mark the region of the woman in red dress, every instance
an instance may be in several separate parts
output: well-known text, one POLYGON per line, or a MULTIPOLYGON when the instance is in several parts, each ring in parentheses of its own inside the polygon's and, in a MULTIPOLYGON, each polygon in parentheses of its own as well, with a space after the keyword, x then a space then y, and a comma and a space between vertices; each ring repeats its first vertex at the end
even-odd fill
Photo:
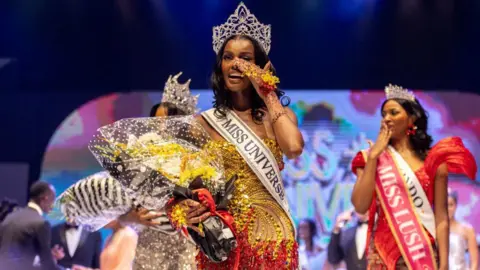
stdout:
POLYGON ((474 180, 477 168, 473 155, 464 146, 460 138, 454 137, 441 140, 431 148, 432 138, 427 132, 427 114, 412 92, 397 86, 388 85, 385 90, 387 98, 381 107, 382 119, 380 132, 375 143, 369 142, 370 148, 357 154, 352 163, 352 170, 358 177, 352 193, 352 202, 357 212, 364 213, 370 210, 367 246, 368 269, 448 269, 449 224, 447 206, 447 191, 448 173, 463 173, 474 180))

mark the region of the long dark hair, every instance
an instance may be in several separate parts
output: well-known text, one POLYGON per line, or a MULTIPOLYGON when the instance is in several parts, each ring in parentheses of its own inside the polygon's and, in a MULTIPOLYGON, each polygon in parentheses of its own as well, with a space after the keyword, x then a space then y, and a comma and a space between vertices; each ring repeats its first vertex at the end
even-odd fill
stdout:
MULTIPOLYGON (((317 234, 317 229, 315 221, 311 219, 307 218, 306 219, 302 219, 299 223, 300 224, 305 223, 308 225, 310 232, 310 240, 311 240, 313 244, 313 240, 314 238, 317 234)), ((297 242, 299 242, 300 241, 299 234, 297 234, 297 242)))
MULTIPOLYGON (((427 133, 428 121, 428 114, 417 99, 415 99, 415 102, 409 100, 403 99, 388 99, 393 100, 400 104, 409 116, 413 116, 416 120, 414 121, 413 125, 417 127, 415 134, 409 136, 410 142, 412 145, 417 156, 423 160, 425 159, 431 147, 432 141, 432 137, 427 133)), ((386 100, 381 107, 382 111, 384 106, 388 100, 386 100)))
POLYGON ((151 108, 150 113, 150 117, 155 117, 157 111, 159 107, 163 107, 167 109, 167 115, 169 116, 186 115, 186 113, 182 110, 176 107, 173 103, 167 102, 161 102, 163 103, 156 104, 151 108))
MULTIPOLYGON (((226 110, 232 108, 232 97, 230 91, 226 89, 221 67, 224 50, 226 45, 230 40, 237 39, 245 39, 251 41, 254 48, 255 64, 263 68, 269 61, 268 56, 256 40, 248 36, 242 35, 235 35, 228 38, 223 44, 216 57, 216 61, 213 69, 214 71, 211 76, 211 86, 213 90, 214 96, 213 106, 216 114, 222 117, 226 117, 226 110)), ((254 121, 261 122, 265 114, 261 109, 267 108, 266 107, 265 103, 255 90, 253 91, 252 108, 251 114, 254 121)), ((275 92, 277 96, 281 101, 283 106, 288 106, 290 102, 289 98, 285 96, 283 91, 277 89, 275 92)), ((271 73, 277 74, 272 66, 271 73)))

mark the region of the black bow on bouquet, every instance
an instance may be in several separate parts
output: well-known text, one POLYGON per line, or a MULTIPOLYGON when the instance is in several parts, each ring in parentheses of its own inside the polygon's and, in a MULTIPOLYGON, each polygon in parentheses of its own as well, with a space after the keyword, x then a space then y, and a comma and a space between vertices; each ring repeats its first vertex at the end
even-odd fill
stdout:
POLYGON ((188 234, 206 256, 213 262, 221 262, 227 260, 230 253, 236 246, 237 244, 232 215, 227 210, 227 205, 235 188, 234 183, 238 176, 234 176, 226 183, 224 192, 212 196, 205 187, 201 178, 197 177, 188 188, 177 186, 173 192, 173 198, 167 206, 169 218, 174 226, 181 229, 183 233, 188 234), (208 207, 211 214, 207 219, 202 222, 193 225, 199 227, 203 234, 203 236, 195 230, 186 226, 185 221, 185 214, 179 203, 186 199, 190 199, 199 202, 208 207))

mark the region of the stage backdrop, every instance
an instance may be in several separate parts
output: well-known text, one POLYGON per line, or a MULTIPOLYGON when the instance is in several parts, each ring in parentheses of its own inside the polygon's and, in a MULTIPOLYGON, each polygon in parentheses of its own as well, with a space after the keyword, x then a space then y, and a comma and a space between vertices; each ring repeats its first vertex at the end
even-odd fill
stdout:
MULTIPOLYGON (((314 219, 317 223, 319 233, 317 241, 326 246, 337 214, 352 208, 350 197, 355 178, 350 169, 351 160, 358 151, 367 147, 366 138, 375 140, 380 126, 380 106, 384 98, 383 91, 363 90, 338 90, 306 91, 286 91, 291 100, 290 106, 297 114, 306 144, 304 152, 297 160, 287 161, 284 171, 284 182, 294 218, 297 223, 304 218, 314 219)), ((102 169, 87 148, 87 144, 96 130, 102 126, 123 118, 147 116, 151 106, 161 100, 161 91, 156 92, 133 92, 129 94, 113 94, 101 97, 86 104, 70 114, 58 128, 54 134, 45 153, 41 178, 54 184, 59 193, 78 180, 102 169)), ((480 96, 465 93, 451 92, 430 92, 416 91, 417 96, 429 114, 429 131, 435 141, 450 136, 460 136, 479 162, 480 160, 480 96)), ((480 234, 480 216, 473 214, 480 212, 480 177, 477 173, 477 182, 472 182, 458 176, 451 176, 450 186, 460 194, 457 215, 458 219, 471 223, 480 234)), ((194 94, 200 94, 199 107, 203 110, 211 107, 213 95, 210 90, 198 90, 194 94)))

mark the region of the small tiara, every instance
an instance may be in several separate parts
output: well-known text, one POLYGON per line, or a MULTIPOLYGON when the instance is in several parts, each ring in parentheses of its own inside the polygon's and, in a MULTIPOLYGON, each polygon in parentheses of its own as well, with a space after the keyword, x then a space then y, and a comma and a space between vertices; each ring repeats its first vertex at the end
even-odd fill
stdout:
POLYGON ((224 42, 230 37, 236 35, 246 35, 256 40, 268 55, 271 45, 271 26, 260 23, 255 16, 255 15, 250 12, 243 2, 240 3, 234 13, 228 18, 227 22, 219 26, 213 27, 213 50, 218 54, 224 42))
POLYGON ((400 99, 409 100, 413 102, 415 102, 415 96, 413 92, 396 85, 389 84, 389 85, 385 87, 386 100, 387 99, 400 99))
POLYGON ((182 75, 182 71, 173 77, 170 75, 166 83, 165 82, 164 92, 162 96, 162 103, 167 102, 172 104, 189 115, 197 113, 197 104, 199 95, 193 96, 191 94, 189 87, 191 80, 189 79, 186 83, 182 84, 178 84, 178 78, 182 75))

